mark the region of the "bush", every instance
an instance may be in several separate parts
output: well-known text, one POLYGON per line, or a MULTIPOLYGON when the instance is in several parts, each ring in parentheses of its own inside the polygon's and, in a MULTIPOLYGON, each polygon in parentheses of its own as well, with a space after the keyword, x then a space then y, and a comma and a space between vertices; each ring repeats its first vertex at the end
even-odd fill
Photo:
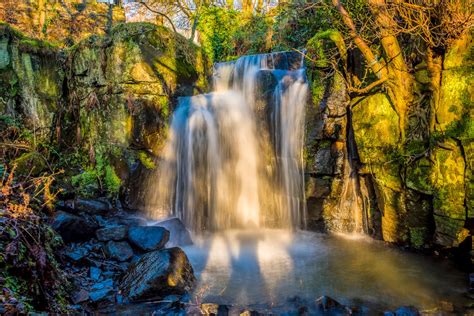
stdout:
POLYGON ((7 168, 3 167, 0 183, 0 250, 0 286, 2 290, 0 294, 0 302, 5 309, 5 314, 24 314, 35 311, 50 311, 56 313, 62 313, 67 312, 69 282, 60 267, 55 251, 63 245, 61 237, 54 232, 44 221, 41 211, 47 209, 46 205, 51 205, 56 196, 49 191, 54 175, 34 178, 28 177, 22 177, 17 180, 14 176, 14 166, 9 173, 7 168))

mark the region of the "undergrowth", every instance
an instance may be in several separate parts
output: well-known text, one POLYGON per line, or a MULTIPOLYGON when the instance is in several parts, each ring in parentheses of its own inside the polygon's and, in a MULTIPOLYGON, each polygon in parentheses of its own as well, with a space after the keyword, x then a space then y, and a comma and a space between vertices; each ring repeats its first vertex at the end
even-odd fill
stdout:
POLYGON ((3 313, 12 315, 29 313, 35 311, 48 311, 58 313, 67 312, 68 294, 69 285, 55 253, 63 244, 62 240, 45 221, 45 213, 52 213, 52 206, 57 193, 52 193, 50 188, 56 174, 37 177, 15 177, 15 167, 2 166, 2 174, 0 180, 0 283, 2 290, 0 294, 0 302, 4 309, 3 313))

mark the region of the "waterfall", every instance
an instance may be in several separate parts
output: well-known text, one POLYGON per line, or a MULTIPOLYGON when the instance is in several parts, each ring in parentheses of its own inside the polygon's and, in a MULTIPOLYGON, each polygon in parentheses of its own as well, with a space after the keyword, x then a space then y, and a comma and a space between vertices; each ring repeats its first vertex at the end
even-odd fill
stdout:
POLYGON ((308 93, 302 55, 294 53, 274 53, 241 57, 234 62, 217 63, 214 67, 213 83, 214 91, 208 94, 181 98, 173 116, 168 138, 158 169, 154 177, 156 186, 149 186, 146 204, 153 217, 177 216, 194 230, 220 230, 229 228, 262 227, 298 228, 305 223, 304 183, 302 153, 304 137, 304 114, 308 93))

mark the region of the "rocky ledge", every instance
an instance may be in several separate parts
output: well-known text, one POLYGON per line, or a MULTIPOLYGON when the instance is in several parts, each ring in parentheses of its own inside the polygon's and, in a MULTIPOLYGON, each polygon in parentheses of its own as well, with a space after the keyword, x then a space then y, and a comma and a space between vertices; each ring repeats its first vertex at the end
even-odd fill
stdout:
POLYGON ((73 308, 79 312, 92 312, 103 309, 108 309, 133 302, 171 300, 166 296, 173 295, 174 300, 181 300, 180 296, 185 295, 191 291, 196 280, 193 269, 186 255, 178 246, 192 244, 190 234, 179 219, 175 218, 161 222, 151 223, 142 218, 114 207, 105 201, 79 199, 61 203, 58 211, 51 220, 51 225, 63 238, 65 246, 61 254, 65 263, 65 268, 74 281, 73 308))

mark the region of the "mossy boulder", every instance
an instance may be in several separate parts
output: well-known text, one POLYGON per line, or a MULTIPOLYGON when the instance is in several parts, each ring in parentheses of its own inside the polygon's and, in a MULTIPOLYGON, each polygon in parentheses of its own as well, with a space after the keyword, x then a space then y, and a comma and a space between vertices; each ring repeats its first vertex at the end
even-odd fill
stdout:
POLYGON ((57 48, 46 42, 30 39, 5 24, 0 24, 0 114, 12 116, 20 121, 33 132, 39 143, 48 136, 52 126, 55 113, 60 105, 62 98, 62 89, 64 77, 62 56, 57 48))
POLYGON ((29 175, 36 176, 47 169, 47 158, 44 157, 39 153, 35 151, 24 153, 17 158, 11 163, 17 166, 16 170, 17 174, 24 175, 29 175))
POLYGON ((166 134, 166 127, 177 97, 183 95, 192 95, 196 89, 205 90, 206 70, 210 68, 200 49, 180 35, 174 33, 166 28, 147 23, 128 23, 119 25, 113 29, 109 38, 93 37, 83 41, 70 50, 72 73, 70 88, 76 92, 80 101, 81 114, 88 119, 81 121, 84 137, 94 143, 101 142, 100 137, 122 146, 127 146, 131 143, 148 149, 158 156, 166 134))
POLYGON ((364 163, 381 163, 392 160, 387 158, 392 154, 396 152, 396 148, 398 144, 400 132, 399 128, 398 115, 392 107, 388 98, 385 94, 380 93, 359 99, 354 99, 353 116, 352 115, 354 134, 358 149, 360 160, 364 163))
POLYGON ((466 218, 466 211, 464 203, 466 194, 465 189, 465 161, 461 149, 456 142, 448 140, 434 148, 433 157, 434 161, 432 177, 433 185, 435 189, 433 202, 436 230, 436 239, 439 244, 446 246, 456 246, 467 237, 467 231, 463 228, 466 218))
MULTIPOLYGON (((167 136, 168 125, 178 97, 190 95, 206 90, 208 72, 211 68, 201 49, 180 35, 175 33, 164 27, 148 23, 128 23, 117 25, 107 37, 90 37, 68 50, 69 59, 68 64, 71 70, 68 85, 72 101, 76 102, 76 128, 70 128, 75 124, 69 124, 69 134, 80 130, 79 139, 84 152, 88 152, 91 159, 90 163, 95 166, 91 171, 99 174, 99 178, 103 177, 102 186, 107 186, 107 192, 117 192, 117 186, 127 183, 132 170, 136 170, 138 165, 143 169, 149 169, 154 167, 153 159, 160 155, 167 136)), ((91 169, 86 165, 85 170, 91 169)))
POLYGON ((436 129, 449 135, 449 136, 466 139, 474 139, 474 125, 473 121, 474 115, 474 60, 472 40, 472 36, 468 33, 455 42, 446 53, 443 65, 439 106, 436 110, 436 129))

